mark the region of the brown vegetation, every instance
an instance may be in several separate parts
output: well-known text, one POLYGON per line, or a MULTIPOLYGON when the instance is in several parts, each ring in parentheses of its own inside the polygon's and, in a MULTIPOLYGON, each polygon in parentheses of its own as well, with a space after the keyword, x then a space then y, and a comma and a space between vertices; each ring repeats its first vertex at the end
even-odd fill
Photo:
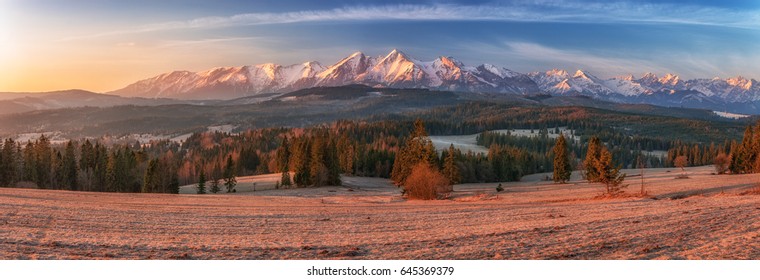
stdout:
POLYGON ((724 153, 720 153, 715 157, 714 162, 715 171, 719 174, 724 174, 729 170, 730 158, 724 153))
POLYGON ((408 198, 413 199, 430 200, 446 198, 454 190, 446 177, 438 171, 432 168, 428 163, 420 162, 412 168, 410 175, 405 180, 403 185, 405 194, 408 198))

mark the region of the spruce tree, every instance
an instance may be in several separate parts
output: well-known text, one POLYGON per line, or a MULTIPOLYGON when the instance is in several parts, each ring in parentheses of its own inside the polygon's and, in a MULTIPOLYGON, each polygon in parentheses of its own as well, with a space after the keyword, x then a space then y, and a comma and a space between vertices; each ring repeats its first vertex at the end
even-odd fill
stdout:
POLYGON ((51 146, 49 141, 43 133, 36 142, 34 147, 35 149, 35 160, 36 166, 37 180, 35 181, 40 188, 46 188, 50 187, 52 178, 52 159, 53 155, 51 146))
POLYGON ((395 159, 391 176, 392 181, 397 185, 401 185, 409 175, 413 167, 419 163, 422 162, 432 165, 437 162, 435 149, 425 129, 424 124, 421 119, 416 119, 413 130, 404 147, 400 149, 395 159))
POLYGON ((288 187, 292 185, 289 172, 282 172, 281 178, 280 182, 281 186, 286 187, 286 186, 288 187))
POLYGON ((606 148, 602 148, 600 154, 599 160, 595 161, 596 172, 598 175, 598 182, 599 182, 605 185, 606 194, 611 195, 616 195, 622 192, 622 188, 628 187, 621 185, 627 175, 620 172, 621 166, 614 167, 612 161, 612 154, 606 148))
POLYGON ((71 190, 75 190, 75 191, 79 189, 78 182, 78 173, 77 162, 75 152, 75 147, 74 142, 70 141, 66 144, 65 151, 63 157, 63 182, 66 187, 71 190))
POLYGON ((285 172, 289 171, 289 167, 290 149, 287 136, 285 136, 276 151, 276 161, 277 171, 281 172, 285 172))
POLYGON ((223 175, 224 179, 224 184, 228 193, 233 192, 236 185, 237 184, 235 170, 235 165, 231 155, 228 155, 223 175))
POLYGON ((560 134, 553 149, 554 156, 553 167, 553 178, 554 182, 565 183, 570 179, 572 168, 571 162, 569 156, 568 147, 564 135, 560 134))
POLYGON ((450 184, 456 184, 461 182, 461 177, 460 172, 455 160, 456 151, 452 143, 449 148, 446 156, 444 161, 443 172, 444 176, 449 180, 450 184))
POLYGON ((2 152, 0 152, 0 156, 2 159, 0 162, 0 187, 9 187, 14 185, 17 179, 17 175, 16 172, 17 168, 17 164, 16 143, 10 138, 5 140, 2 148, 2 152))
POLYGON ((205 174, 203 168, 200 168, 199 176, 198 180, 197 189, 197 194, 204 194, 206 193, 206 189, 205 185, 206 183, 206 179, 205 174))
POLYGON ((210 192, 215 193, 215 194, 221 191, 220 186, 220 181, 222 177, 222 173, 221 168, 219 164, 219 162, 216 162, 212 171, 211 178, 212 178, 211 183, 210 192))
POLYGON ((596 162, 600 158, 602 146, 601 142, 599 138, 594 135, 589 141, 587 149, 587 153, 583 163, 585 170, 584 174, 586 179, 590 182, 599 182, 599 175, 598 171, 596 167, 597 166, 596 162))
POLYGON ((149 193, 156 192, 158 189, 159 180, 158 176, 158 172, 159 164, 157 159, 153 159, 148 162, 147 170, 146 168, 143 182, 142 191, 144 193, 149 193))

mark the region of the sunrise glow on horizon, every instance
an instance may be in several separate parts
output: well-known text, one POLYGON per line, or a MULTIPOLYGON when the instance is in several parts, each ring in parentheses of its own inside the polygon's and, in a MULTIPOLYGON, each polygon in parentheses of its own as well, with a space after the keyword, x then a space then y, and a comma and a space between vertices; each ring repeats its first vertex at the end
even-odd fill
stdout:
POLYGON ((431 60, 440 55, 453 56, 466 64, 493 63, 520 72, 545 71, 553 68, 590 70, 604 77, 628 74, 639 76, 646 72, 679 74, 682 78, 743 77, 760 79, 760 4, 756 1, 726 1, 722 2, 670 0, 666 1, 498 1, 270 1, 96 1, 11 0, 0 2, 0 92, 29 92, 63 90, 76 88, 99 92, 116 90, 136 81, 174 70, 200 71, 215 67, 274 63, 286 65, 315 60, 328 65, 358 50, 376 56, 397 48, 419 59, 431 60))

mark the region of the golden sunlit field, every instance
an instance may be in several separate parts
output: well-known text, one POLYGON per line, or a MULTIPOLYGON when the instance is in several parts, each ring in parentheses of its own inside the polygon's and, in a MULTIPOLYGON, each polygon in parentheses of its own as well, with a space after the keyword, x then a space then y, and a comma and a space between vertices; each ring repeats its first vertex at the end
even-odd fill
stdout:
MULTIPOLYGON (((760 175, 712 175, 711 167, 687 168, 689 179, 674 179, 681 171, 675 168, 646 170, 644 183, 649 196, 633 196, 622 198, 594 198, 603 192, 601 186, 583 182, 576 175, 570 183, 561 185, 541 181, 545 174, 526 176, 522 182, 504 184, 506 191, 497 193, 493 183, 456 185, 451 199, 439 201, 408 201, 400 197, 398 190, 383 179, 348 177, 343 180, 348 187, 333 187, 239 192, 234 195, 180 195, 100 193, 0 188, 0 258, 5 259, 756 259, 760 258, 760 195, 752 194, 760 175)), ((640 188, 639 170, 629 170, 627 194, 638 193, 640 188)))

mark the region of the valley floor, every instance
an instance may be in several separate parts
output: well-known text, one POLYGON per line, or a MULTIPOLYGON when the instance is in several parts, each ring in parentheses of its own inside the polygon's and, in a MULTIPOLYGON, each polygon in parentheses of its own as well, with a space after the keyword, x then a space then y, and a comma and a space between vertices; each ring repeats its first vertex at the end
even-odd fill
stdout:
MULTIPOLYGON (((583 183, 577 175, 568 185, 542 181, 546 174, 528 176, 521 182, 504 184, 505 192, 496 193, 496 183, 456 185, 452 199, 441 201, 408 201, 401 198, 397 189, 382 179, 345 177, 345 187, 334 187, 240 192, 233 195, 204 195, 120 194, 0 188, 0 259, 760 259, 760 195, 745 194, 760 181, 760 175, 712 175, 710 167, 687 168, 690 179, 675 179, 680 169, 646 169, 644 184, 651 197, 595 199, 602 191, 601 185, 583 183)), ((640 176, 627 178, 628 193, 638 193, 640 186, 640 176)), ((639 170, 630 170, 630 176, 638 174, 639 170)))

